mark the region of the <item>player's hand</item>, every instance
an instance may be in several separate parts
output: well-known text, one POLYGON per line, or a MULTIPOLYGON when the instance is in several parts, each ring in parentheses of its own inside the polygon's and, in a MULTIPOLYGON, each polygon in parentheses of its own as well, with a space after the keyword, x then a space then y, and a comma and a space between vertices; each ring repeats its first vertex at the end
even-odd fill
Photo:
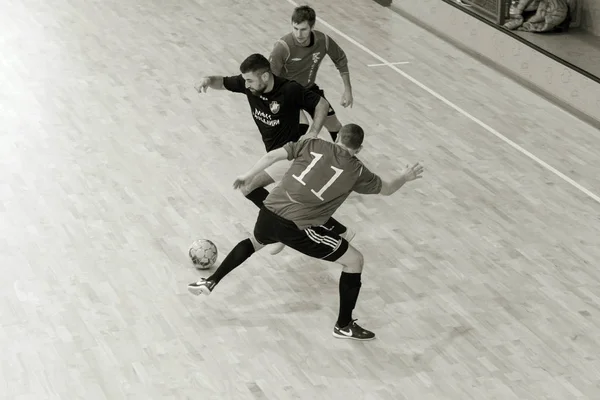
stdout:
POLYGON ((194 85, 195 88, 198 93, 206 93, 208 86, 209 88, 210 82, 210 78, 206 77, 207 78, 204 78, 198 83, 194 85))
POLYGON ((250 182, 250 178, 245 175, 242 175, 237 177, 233 184, 233 188, 236 189, 238 189, 246 185, 250 182))
POLYGON ((346 90, 342 96, 341 103, 340 103, 344 108, 351 107, 352 109, 353 103, 353 96, 351 92, 346 90))
POLYGON ((413 166, 407 165, 405 170, 402 173, 406 181, 407 182, 422 178, 422 174, 424 170, 424 168, 421 164, 417 162, 413 166))
POLYGON ((318 137, 319 134, 320 133, 309 129, 305 134, 298 139, 298 143, 299 142, 306 139, 312 139, 318 137))

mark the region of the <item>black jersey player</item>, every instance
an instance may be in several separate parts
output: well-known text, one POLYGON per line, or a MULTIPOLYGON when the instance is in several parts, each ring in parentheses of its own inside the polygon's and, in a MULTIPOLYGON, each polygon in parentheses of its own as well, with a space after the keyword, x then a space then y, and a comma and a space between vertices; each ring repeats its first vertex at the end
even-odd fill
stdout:
MULTIPOLYGON (((307 135, 316 136, 321 130, 329 109, 329 103, 317 93, 304 87, 297 82, 276 76, 271 72, 269 60, 260 54, 252 54, 243 61, 240 66, 241 74, 233 76, 209 76, 204 78, 196 85, 196 89, 199 93, 206 92, 207 88, 225 90, 246 95, 252 115, 261 135, 265 148, 267 152, 281 147, 289 142, 296 142, 305 132, 300 131, 299 121, 301 110, 306 110, 314 115, 313 124, 307 135)), ((242 194, 260 208, 269 193, 264 187, 281 180, 291 163, 286 160, 282 160, 269 166, 257 174, 241 188, 242 194)), ((326 225, 350 241, 354 236, 354 232, 332 218, 326 225)), ((272 252, 282 251, 281 245, 272 252)))

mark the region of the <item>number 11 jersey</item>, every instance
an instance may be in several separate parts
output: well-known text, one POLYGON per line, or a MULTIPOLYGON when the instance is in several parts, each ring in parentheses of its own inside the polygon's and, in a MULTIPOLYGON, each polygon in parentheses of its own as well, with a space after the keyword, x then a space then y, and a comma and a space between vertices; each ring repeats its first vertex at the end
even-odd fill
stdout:
POLYGON ((341 146, 317 138, 288 143, 282 147, 288 152, 288 160, 294 161, 279 184, 272 191, 264 202, 265 207, 281 217, 294 222, 301 229, 324 224, 336 211, 353 191, 362 194, 378 194, 382 186, 381 178, 365 167, 359 159, 352 155, 341 146))

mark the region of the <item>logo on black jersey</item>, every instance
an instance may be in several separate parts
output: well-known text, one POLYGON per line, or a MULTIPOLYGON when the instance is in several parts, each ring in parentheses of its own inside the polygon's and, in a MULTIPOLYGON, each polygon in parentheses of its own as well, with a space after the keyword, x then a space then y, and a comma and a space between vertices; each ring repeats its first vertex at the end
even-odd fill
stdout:
POLYGON ((280 110, 280 105, 278 102, 274 101, 272 101, 269 106, 272 113, 275 114, 280 110))

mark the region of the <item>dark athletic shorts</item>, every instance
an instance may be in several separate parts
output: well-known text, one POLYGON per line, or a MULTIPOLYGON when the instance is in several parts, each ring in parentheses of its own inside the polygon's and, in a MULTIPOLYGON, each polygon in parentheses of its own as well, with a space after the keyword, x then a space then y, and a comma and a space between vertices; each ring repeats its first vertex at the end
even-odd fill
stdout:
POLYGON ((296 224, 277 215, 271 211, 263 207, 260 210, 254 229, 254 237, 261 244, 266 245, 279 242, 304 254, 311 257, 328 261, 337 261, 348 249, 349 243, 338 234, 322 226, 315 226, 304 229, 299 229, 296 224))
MULTIPOLYGON (((315 82, 307 87, 307 89, 316 93, 327 100, 324 94, 324 92, 315 82)), ((327 116, 331 116, 335 115, 335 112, 330 103, 329 111, 328 112, 327 116)), ((314 119, 314 110, 310 111, 309 110, 310 117, 314 119)))

